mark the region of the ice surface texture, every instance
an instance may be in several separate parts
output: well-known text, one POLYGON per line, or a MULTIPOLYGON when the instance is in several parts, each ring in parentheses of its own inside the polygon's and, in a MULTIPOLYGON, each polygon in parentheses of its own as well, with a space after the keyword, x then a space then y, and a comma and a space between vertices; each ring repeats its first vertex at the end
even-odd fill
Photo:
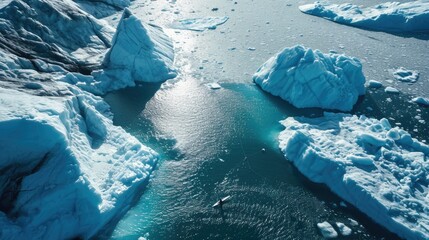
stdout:
POLYGON ((108 113, 108 105, 101 99, 67 84, 63 84, 70 94, 60 97, 37 96, 0 87, 0 147, 2 151, 0 158, 0 194, 2 201, 0 215, 0 239, 68 239, 79 237, 86 239, 91 237, 112 220, 121 216, 128 208, 130 203, 139 193, 139 188, 147 179, 158 157, 155 152, 144 146, 122 129, 113 125, 108 113))
POLYGON ((429 169, 428 159, 429 155, 429 147, 413 138, 405 131, 397 127, 393 128, 387 119, 380 120, 343 114, 325 113, 324 117, 318 118, 288 118, 281 122, 287 128, 279 134, 279 145, 285 157, 289 160, 307 177, 314 182, 326 184, 331 190, 379 223, 391 231, 406 239, 429 239, 429 203, 428 199, 429 169))
POLYGON ((102 22, 83 11, 73 2, 69 0, 14 0, 0 11, 0 47, 22 57, 29 59, 40 59, 60 66, 70 71, 88 73, 99 65, 104 54, 110 46, 110 41, 113 34, 114 30, 102 22))
POLYGON ((387 2, 375 6, 364 8, 349 3, 339 4, 333 4, 318 2, 311 4, 303 5, 298 8, 305 13, 321 17, 343 24, 354 26, 367 29, 390 32, 425 32, 429 31, 429 1, 420 0, 403 3, 395 2, 387 2))
POLYGON ((298 108, 315 107, 348 111, 352 109, 359 96, 365 94, 365 78, 362 72, 362 65, 358 59, 336 54, 325 54, 318 50, 313 50, 299 45, 291 48, 286 48, 263 64, 254 75, 253 79, 256 84, 260 85, 262 89, 289 102, 298 108))
MULTIPOLYGON (((103 93, 122 88, 131 86, 135 86, 135 82, 161 82, 176 76, 176 72, 173 67, 174 52, 172 43, 170 38, 164 33, 160 27, 144 24, 127 9, 125 9, 115 34, 112 41, 112 45, 105 57, 102 66, 103 70, 93 72, 92 74, 97 82, 91 84, 103 93)), ((86 88, 91 91, 92 85, 86 88)))

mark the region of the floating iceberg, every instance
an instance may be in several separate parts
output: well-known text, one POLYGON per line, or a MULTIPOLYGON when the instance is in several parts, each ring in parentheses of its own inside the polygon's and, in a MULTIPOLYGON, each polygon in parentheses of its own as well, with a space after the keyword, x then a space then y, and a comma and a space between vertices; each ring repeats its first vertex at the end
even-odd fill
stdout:
POLYGON ((343 24, 354 26, 367 29, 390 32, 418 32, 429 31, 429 1, 420 0, 402 3, 396 2, 387 2, 371 7, 363 8, 349 3, 339 4, 333 4, 318 2, 311 4, 303 5, 299 7, 302 12, 320 17, 343 24))
POLYGON ((135 82, 161 82, 177 76, 176 72, 173 66, 174 52, 172 43, 169 37, 164 33, 160 27, 144 24, 127 9, 125 9, 115 34, 112 41, 112 46, 105 56, 102 66, 103 70, 95 71, 92 74, 96 82, 90 83, 103 92, 105 92, 131 86, 135 86, 135 82))
POLYGON ((417 98, 413 98, 412 101, 413 102, 423 105, 429 106, 429 98, 419 97, 415 97, 417 98))
POLYGON ((366 214, 374 220, 401 237, 408 239, 429 239, 429 203, 428 199, 429 171, 429 147, 413 138, 405 131, 396 127, 392 127, 387 119, 380 120, 343 114, 325 113, 324 117, 318 118, 288 118, 281 122, 287 128, 279 134, 280 147, 286 158, 290 161, 307 177, 314 182, 326 184, 331 190, 366 214))
POLYGON ((386 93, 394 93, 395 94, 401 92, 399 90, 393 87, 386 87, 385 90, 386 93))
POLYGON ((365 78, 362 72, 362 65, 358 59, 336 54, 325 54, 318 50, 314 50, 297 45, 291 48, 287 48, 282 51, 262 65, 254 75, 253 79, 256 84, 260 85, 262 89, 289 102, 298 108, 313 107, 317 107, 327 109, 335 109, 343 111, 350 111, 360 95, 365 94, 365 78))
POLYGON ((66 89, 61 97, 34 96, 32 89, 18 91, 10 89, 0 88, 0 144, 2 151, 0 158, 0 195, 2 200, 0 206, 0 239, 54 239, 91 238, 105 226, 113 223, 126 212, 134 198, 138 197, 141 191, 140 187, 146 182, 158 158, 157 154, 120 128, 113 125, 107 105, 101 98, 93 96, 65 83, 57 83, 66 89))
POLYGON ((8 51, 18 56, 29 59, 38 59, 61 66, 61 67, 70 71, 88 73, 99 65, 105 53, 110 46, 110 41, 114 31, 112 28, 83 11, 73 2, 69 0, 15 0, 0 10, 0 48, 8 51))
POLYGON ((392 74, 395 79, 402 82, 406 82, 413 83, 417 81, 419 77, 419 72, 414 70, 408 70, 402 67, 400 67, 400 68, 392 70, 392 74))
POLYGON ((320 230, 324 238, 334 238, 338 237, 338 234, 332 226, 331 224, 325 221, 326 222, 318 223, 317 226, 320 230))
POLYGON ((383 85, 381 82, 373 80, 370 80, 369 83, 368 87, 369 86, 371 88, 381 88, 383 85))
POLYGON ((190 30, 197 31, 203 31, 209 29, 215 29, 218 25, 222 25, 230 18, 226 17, 206 17, 204 18, 196 18, 180 20, 174 22, 170 24, 170 27, 176 29, 190 30))

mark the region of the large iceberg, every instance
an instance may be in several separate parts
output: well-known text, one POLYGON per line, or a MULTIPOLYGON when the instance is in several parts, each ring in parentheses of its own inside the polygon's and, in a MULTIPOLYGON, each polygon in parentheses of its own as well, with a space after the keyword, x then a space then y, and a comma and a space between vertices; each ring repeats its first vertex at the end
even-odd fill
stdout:
MULTIPOLYGON (((0 239, 65 239, 80 238, 87 239, 92 237, 104 227, 115 222, 129 207, 132 200, 139 196, 140 188, 147 180, 158 158, 157 154, 120 128, 113 125, 107 104, 100 98, 84 92, 75 87, 65 83, 58 83, 63 90, 61 96, 50 97, 32 95, 39 93, 31 88, 17 90, 0 88, 0 148, 2 152, 0 156, 0 196, 2 200, 0 206, 0 239)), ((45 82, 38 82, 40 86, 44 87, 45 82)))
POLYGON ((129 0, 74 0, 82 9, 91 14, 97 18, 102 18, 110 15, 115 13, 119 10, 122 10, 129 6, 131 1, 129 0))
POLYGON ((290 117, 281 122, 286 128, 279 134, 279 145, 286 158, 290 161, 307 177, 314 182, 326 184, 331 190, 391 231, 406 239, 429 239, 429 166, 428 162, 429 150, 428 146, 411 137, 409 133, 397 127, 391 127, 387 119, 378 120, 361 116, 355 116, 343 114, 325 113, 324 117, 318 118, 290 117))
POLYGON ((40 59, 60 66, 70 71, 88 73, 98 66, 107 50, 111 46, 110 41, 113 34, 114 30, 107 25, 80 9, 75 3, 70 0, 15 0, 0 10, 0 47, 16 55, 29 59, 40 59))
MULTIPOLYGON (((107 53, 102 64, 102 70, 92 72, 95 81, 89 85, 95 85, 101 92, 105 92, 135 85, 135 82, 161 82, 177 76, 176 71, 173 66, 174 54, 173 46, 170 38, 164 33, 160 27, 143 23, 127 9, 125 9, 112 41, 112 46, 107 53)), ((77 82, 82 81, 77 78, 77 82)))
POLYGON ((318 50, 314 50, 298 45, 291 48, 286 48, 263 64, 256 72, 253 77, 254 82, 259 85, 262 89, 289 102, 298 108, 315 107, 345 111, 350 111, 358 99, 359 95, 365 94, 365 78, 362 72, 362 66, 359 60, 355 58, 336 54, 325 54, 318 50))
POLYGON ((402 3, 396 2, 387 2, 375 6, 363 8, 349 3, 339 4, 331 4, 323 2, 316 2, 312 4, 303 5, 299 7, 302 12, 320 17, 343 24, 345 24, 368 29, 390 32, 420 32, 429 31, 429 1, 420 0, 402 3))

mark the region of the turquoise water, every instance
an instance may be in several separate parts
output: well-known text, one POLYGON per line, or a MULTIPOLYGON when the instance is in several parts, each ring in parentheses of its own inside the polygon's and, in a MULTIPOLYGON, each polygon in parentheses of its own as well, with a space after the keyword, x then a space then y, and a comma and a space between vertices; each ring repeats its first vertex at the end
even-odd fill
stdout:
POLYGON ((147 84, 109 94, 104 99, 111 105, 114 116, 114 122, 160 153, 162 158, 141 198, 118 224, 111 234, 106 234, 103 238, 120 239, 137 239, 143 236, 150 239, 322 239, 316 224, 323 221, 342 222, 350 226, 348 218, 356 219, 362 226, 352 227, 353 235, 345 239, 396 239, 396 237, 351 207, 339 207, 340 200, 325 187, 308 181, 281 155, 276 138, 282 129, 278 121, 290 116, 319 116, 322 110, 312 109, 300 110, 281 100, 265 93, 252 83, 251 76, 262 63, 282 48, 300 44, 325 51, 333 50, 361 58, 367 79, 375 79, 401 90, 401 94, 387 94, 380 90, 371 90, 360 99, 353 112, 377 118, 387 117, 394 124, 400 125, 421 140, 427 139, 429 115, 429 109, 409 103, 409 99, 417 95, 427 96, 429 85, 428 76, 429 41, 352 28, 300 13, 296 7, 309 1, 296 2, 280 0, 260 1, 225 1, 221 0, 205 1, 157 1, 135 0, 130 9, 143 20, 165 26, 174 19, 204 16, 230 16, 229 21, 214 31, 196 32, 168 30, 175 44, 176 56, 175 64, 179 70, 179 77, 160 85, 147 84), (401 66, 421 72, 421 80, 412 85, 391 81, 388 70, 401 66), (232 198, 221 211, 211 207, 218 198, 231 194, 232 198), (223 88, 218 90, 209 89, 206 84, 214 81, 219 82, 223 88), (257 51, 248 51, 247 47, 255 47, 257 51), (210 11, 214 7, 220 8, 215 12, 210 11))
POLYGON ((115 115, 115 124, 120 125, 143 142, 147 142, 164 156, 147 188, 140 200, 119 223, 112 235, 112 239, 136 239, 141 236, 146 236, 150 239, 314 239, 321 238, 315 223, 324 221, 349 223, 349 217, 357 220, 365 226, 354 227, 353 239, 379 239, 384 236, 394 240, 393 236, 351 208, 338 207, 340 200, 323 186, 310 183, 290 164, 284 159, 278 148, 276 138, 281 128, 278 121, 288 116, 302 115, 313 116, 321 114, 320 110, 314 109, 299 110, 279 99, 264 93, 253 84, 224 84, 221 90, 211 90, 198 80, 190 78, 181 80, 166 88, 154 92, 159 86, 147 85, 114 93, 107 96, 106 101, 110 104, 115 115), (220 211, 210 206, 219 198, 231 194, 232 200, 220 211))

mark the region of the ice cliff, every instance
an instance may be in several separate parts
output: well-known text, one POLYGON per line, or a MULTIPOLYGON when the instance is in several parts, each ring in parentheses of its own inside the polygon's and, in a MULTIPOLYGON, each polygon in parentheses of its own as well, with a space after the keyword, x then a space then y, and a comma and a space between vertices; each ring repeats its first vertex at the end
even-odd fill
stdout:
POLYGON ((429 146, 411 137, 409 133, 397 127, 392 127, 387 119, 380 120, 343 114, 325 113, 324 117, 318 118, 290 117, 281 122, 286 129, 279 134, 279 145, 286 158, 290 161, 307 177, 314 182, 326 184, 331 190, 379 223, 391 231, 406 239, 429 239, 429 203, 428 199, 429 171, 428 159, 429 155, 429 146))
POLYGON ((396 2, 388 2, 373 6, 364 8, 349 3, 339 4, 331 4, 323 2, 316 2, 312 4, 303 5, 298 8, 305 13, 321 17, 340 23, 367 29, 390 32, 425 32, 429 31, 429 1, 419 0, 402 3, 396 2))
POLYGON ((365 78, 362 72, 362 65, 358 59, 336 54, 325 54, 318 50, 313 50, 299 45, 291 48, 286 48, 263 64, 256 72, 253 77, 254 82, 259 85, 262 89, 289 102, 298 108, 315 107, 345 111, 351 110, 356 102, 359 96, 365 94, 365 78))

